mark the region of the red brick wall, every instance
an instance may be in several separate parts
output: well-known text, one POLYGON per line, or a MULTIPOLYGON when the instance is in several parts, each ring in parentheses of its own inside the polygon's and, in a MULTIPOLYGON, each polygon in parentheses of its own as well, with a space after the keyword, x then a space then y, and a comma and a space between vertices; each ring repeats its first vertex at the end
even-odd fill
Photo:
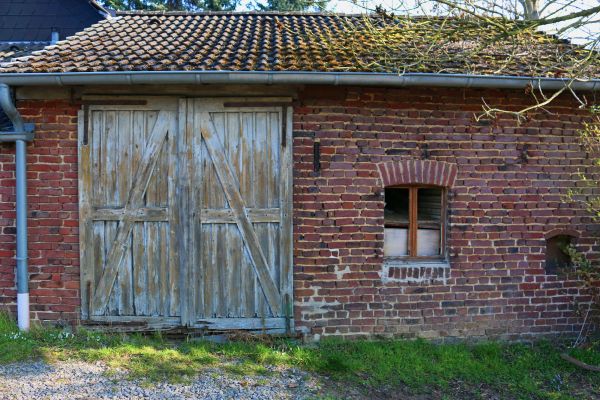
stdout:
MULTIPOLYGON (((76 321, 79 317, 79 268, 77 170, 77 123, 76 118, 78 107, 62 101, 28 101, 19 103, 19 108, 25 121, 36 123, 35 141, 28 145, 27 165, 29 214, 28 222, 30 289, 32 318, 39 320, 64 321, 76 321)), ((0 144, 0 308, 14 311, 16 298, 15 277, 15 205, 14 144, 0 144)))
MULTIPOLYGON (((573 314, 572 300, 585 301, 576 283, 544 274, 544 235, 555 230, 577 230, 580 250, 594 250, 597 228, 584 212, 561 201, 561 195, 575 182, 573 174, 589 165, 577 141, 576 131, 584 117, 567 98, 553 107, 554 114, 543 114, 520 126, 511 118, 501 118, 494 124, 476 123, 472 115, 481 108, 481 96, 494 105, 522 104, 527 100, 520 92, 438 89, 312 88, 303 92, 294 109, 294 236, 296 327, 309 335, 383 335, 436 337, 445 336, 488 336, 512 338, 532 334, 573 332, 581 321, 573 314), (382 179, 377 165, 417 159, 455 164, 457 174, 449 195, 449 238, 450 271, 442 280, 435 273, 430 281, 406 283, 401 272, 382 280, 383 214, 382 179), (321 171, 313 171, 313 140, 320 140, 321 171)), ((32 312, 35 319, 76 321, 79 316, 79 252, 78 247, 76 114, 78 107, 62 101, 28 102, 18 104, 26 121, 36 122, 36 140, 28 148, 30 270, 32 312)), ((14 309, 14 152, 12 143, 0 145, 0 308, 14 309)))
POLYGON ((513 118, 501 117, 494 123, 474 121, 474 113, 481 110, 483 96, 489 104, 505 107, 526 104, 527 99, 521 92, 448 89, 313 88, 302 93, 295 108, 294 125, 294 185, 295 299, 296 326, 308 335, 384 335, 438 337, 484 336, 514 338, 534 334, 571 333, 578 329, 580 321, 573 312, 572 300, 587 301, 588 297, 579 295, 578 283, 546 275, 544 269, 545 234, 554 230, 576 230, 581 235, 577 242, 582 251, 597 250, 595 243, 598 228, 584 212, 562 201, 561 196, 574 184, 577 170, 589 170, 589 162, 578 144, 576 132, 585 117, 567 97, 550 109, 556 114, 539 114, 520 126, 513 118), (451 163, 457 166, 457 177, 449 193, 449 238, 450 269, 447 276, 435 270, 383 271, 383 180, 377 167, 389 162, 401 164, 414 159, 451 163), (320 173, 313 170, 313 142, 320 141, 320 173), (424 272, 429 277, 420 283, 417 274, 424 272))

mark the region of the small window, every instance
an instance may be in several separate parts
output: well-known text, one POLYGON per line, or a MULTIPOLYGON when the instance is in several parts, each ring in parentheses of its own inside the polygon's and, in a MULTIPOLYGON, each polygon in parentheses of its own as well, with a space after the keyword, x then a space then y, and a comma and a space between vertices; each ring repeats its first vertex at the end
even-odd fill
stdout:
POLYGON ((572 261, 570 257, 565 250, 569 246, 573 243, 573 237, 569 235, 557 235, 546 239, 546 259, 545 268, 546 274, 555 275, 571 267, 572 261))
POLYGON ((384 240, 384 256, 389 257, 396 257, 434 259, 445 258, 445 192, 444 188, 413 187, 405 188, 399 187, 385 188, 385 198, 384 221, 385 225, 384 240))

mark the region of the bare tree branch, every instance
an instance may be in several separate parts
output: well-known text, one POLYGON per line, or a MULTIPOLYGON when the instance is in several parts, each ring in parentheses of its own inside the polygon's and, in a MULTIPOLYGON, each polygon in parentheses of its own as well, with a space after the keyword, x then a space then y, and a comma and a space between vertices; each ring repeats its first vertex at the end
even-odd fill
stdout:
POLYGON ((596 6, 589 9, 582 10, 582 11, 569 14, 558 17, 552 18, 543 19, 539 19, 534 23, 538 26, 550 25, 566 21, 572 20, 578 18, 590 16, 597 13, 600 13, 600 6, 596 6))

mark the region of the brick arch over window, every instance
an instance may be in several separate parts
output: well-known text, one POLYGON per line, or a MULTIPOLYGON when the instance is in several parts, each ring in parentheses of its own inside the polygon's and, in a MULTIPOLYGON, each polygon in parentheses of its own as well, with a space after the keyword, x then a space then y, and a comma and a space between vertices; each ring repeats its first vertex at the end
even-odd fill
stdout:
POLYGON ((446 162, 430 160, 420 160, 413 159, 409 160, 405 160, 385 162, 378 164, 378 168, 383 182, 383 186, 387 187, 390 186, 419 184, 422 185, 432 185, 446 187, 452 187, 457 175, 457 168, 456 164, 446 162))

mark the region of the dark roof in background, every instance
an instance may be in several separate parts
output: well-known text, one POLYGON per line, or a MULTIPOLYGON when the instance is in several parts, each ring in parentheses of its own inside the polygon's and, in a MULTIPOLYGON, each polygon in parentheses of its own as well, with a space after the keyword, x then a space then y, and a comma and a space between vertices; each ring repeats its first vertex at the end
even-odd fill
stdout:
POLYGON ((415 72, 548 77, 561 77, 560 64, 568 60, 574 49, 570 44, 542 33, 534 33, 518 42, 485 44, 482 38, 495 36, 496 32, 485 27, 473 27, 473 23, 460 19, 423 18, 395 25, 393 49, 378 47, 378 34, 371 26, 387 26, 381 16, 342 15, 310 13, 122 13, 116 18, 104 20, 66 40, 32 55, 0 67, 0 72, 59 72, 162 71, 307 71, 330 72, 415 72), (453 40, 443 42, 443 46, 431 46, 431 39, 441 34, 453 40), (372 62, 382 59, 380 51, 388 52, 393 62, 386 64, 372 62))
POLYGON ((0 63, 7 62, 12 58, 21 57, 31 54, 33 51, 37 51, 42 49, 49 44, 48 42, 38 43, 29 43, 25 42, 21 43, 0 43, 0 63))
POLYGON ((52 28, 58 29, 60 39, 66 38, 104 18, 105 11, 94 1, 86 0, 0 0, 0 41, 7 42, 50 42, 52 28))
MULTIPOLYGON (((0 64, 7 62, 13 58, 26 56, 37 50, 41 50, 50 43, 52 30, 57 30, 59 34, 59 39, 63 39, 105 18, 107 12, 93 0, 0 0, 0 64)), ((9 131, 13 129, 11 121, 0 109, 0 131, 9 131)))

